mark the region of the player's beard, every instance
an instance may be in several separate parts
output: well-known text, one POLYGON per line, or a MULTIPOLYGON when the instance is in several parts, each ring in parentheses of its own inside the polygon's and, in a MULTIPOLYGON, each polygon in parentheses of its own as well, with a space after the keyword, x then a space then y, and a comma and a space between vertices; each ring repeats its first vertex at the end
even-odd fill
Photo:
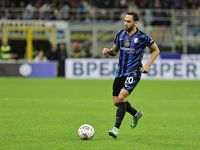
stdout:
POLYGON ((135 27, 134 23, 133 25, 126 29, 125 30, 130 33, 133 29, 135 27))

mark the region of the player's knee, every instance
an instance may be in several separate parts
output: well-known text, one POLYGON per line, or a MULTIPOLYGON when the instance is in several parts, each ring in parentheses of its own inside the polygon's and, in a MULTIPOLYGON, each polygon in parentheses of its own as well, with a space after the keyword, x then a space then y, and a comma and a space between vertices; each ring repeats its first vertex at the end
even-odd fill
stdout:
POLYGON ((128 91, 124 90, 121 92, 120 93, 118 97, 118 103, 122 102, 126 102, 127 99, 129 94, 128 91))
POLYGON ((118 102, 124 102, 125 101, 125 97, 124 96, 121 96, 118 98, 118 102))
POLYGON ((113 96, 113 104, 118 107, 118 96, 113 96))
POLYGON ((113 104, 117 107, 118 107, 118 102, 115 102, 114 100, 113 104))

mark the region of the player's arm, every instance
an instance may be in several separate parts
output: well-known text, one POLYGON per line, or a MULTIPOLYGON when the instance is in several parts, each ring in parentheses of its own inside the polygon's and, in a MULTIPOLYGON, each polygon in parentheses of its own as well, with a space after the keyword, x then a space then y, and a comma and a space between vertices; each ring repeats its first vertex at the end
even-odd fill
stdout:
POLYGON ((152 44, 149 48, 151 49, 152 53, 151 57, 147 64, 142 67, 140 71, 143 73, 148 73, 150 67, 157 57, 159 55, 160 51, 157 45, 156 44, 155 42, 154 44, 152 44))
POLYGON ((119 45, 118 47, 115 43, 111 49, 105 48, 102 50, 102 52, 105 56, 107 54, 111 56, 116 56, 119 50, 119 45))

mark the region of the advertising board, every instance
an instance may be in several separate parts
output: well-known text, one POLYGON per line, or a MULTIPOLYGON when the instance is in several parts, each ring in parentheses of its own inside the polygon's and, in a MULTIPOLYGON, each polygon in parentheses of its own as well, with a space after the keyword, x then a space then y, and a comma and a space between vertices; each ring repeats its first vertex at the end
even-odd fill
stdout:
MULTIPOLYGON (((65 77, 68 79, 110 79, 114 78, 118 65, 118 59, 66 59, 65 64, 65 77)), ((174 59, 162 60, 161 59, 155 61, 150 68, 149 73, 147 74, 142 74, 142 78, 145 79, 157 79, 184 80, 194 80, 200 79, 200 60, 172 60, 174 59)), ((148 60, 143 60, 143 64, 146 64, 148 60)))

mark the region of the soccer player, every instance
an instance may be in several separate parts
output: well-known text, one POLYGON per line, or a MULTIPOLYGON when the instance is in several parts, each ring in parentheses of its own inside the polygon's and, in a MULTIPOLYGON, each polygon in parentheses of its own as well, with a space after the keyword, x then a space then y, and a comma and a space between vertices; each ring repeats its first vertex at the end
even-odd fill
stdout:
POLYGON ((142 73, 148 73, 150 67, 158 55, 159 55, 160 51, 155 42, 151 38, 151 37, 144 33, 139 30, 136 26, 138 23, 139 17, 137 13, 132 11, 126 13, 124 21, 124 30, 119 31, 115 38, 113 47, 111 49, 105 48, 101 51, 105 55, 115 56, 120 51, 119 55, 119 59, 118 68, 116 72, 115 79, 113 85, 113 99, 114 105, 118 107, 116 113, 116 119, 115 126, 109 131, 109 135, 117 139, 119 129, 126 112, 130 113, 134 117, 131 124, 131 128, 135 128, 138 124, 138 120, 143 116, 143 111, 138 111, 134 108, 131 105, 127 100, 128 97, 136 86, 140 80, 142 73), (144 50, 147 45, 151 49, 152 53, 151 57, 147 64, 143 66, 141 61, 142 61, 144 50))

